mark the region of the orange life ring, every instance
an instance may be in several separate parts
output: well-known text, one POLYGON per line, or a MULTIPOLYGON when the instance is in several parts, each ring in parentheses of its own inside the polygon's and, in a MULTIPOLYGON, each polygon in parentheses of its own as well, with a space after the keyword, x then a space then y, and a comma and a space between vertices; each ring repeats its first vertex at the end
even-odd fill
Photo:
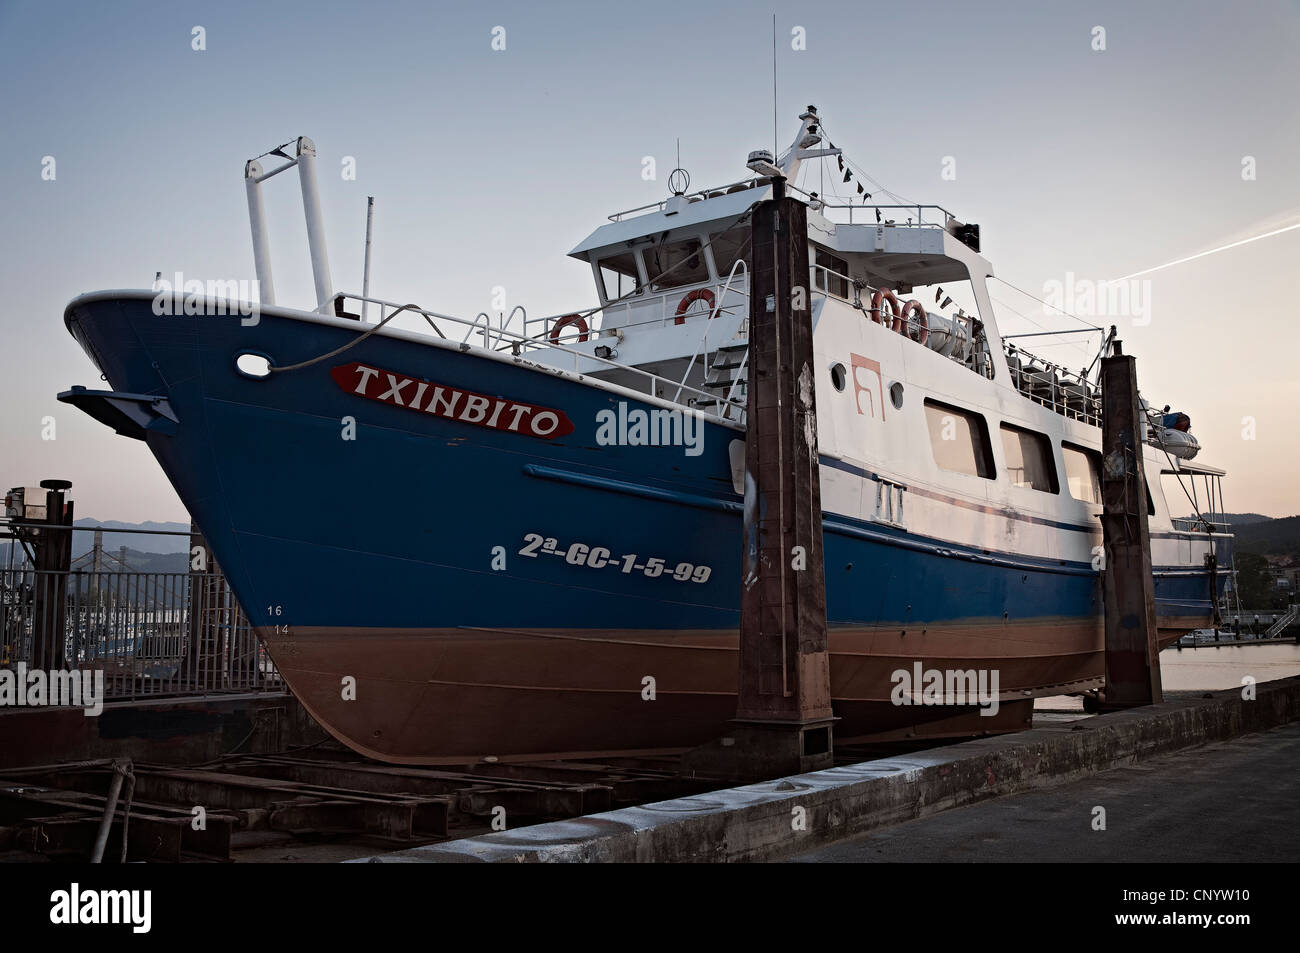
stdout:
POLYGON ((911 325, 908 315, 914 311, 918 313, 919 319, 920 337, 912 339, 923 345, 927 343, 929 335, 928 315, 923 305, 920 301, 914 299, 907 302, 898 318, 896 318, 893 329, 911 338, 911 325))
POLYGON ((873 321, 886 326, 897 323, 898 317, 902 309, 899 300, 892 290, 882 288, 875 291, 872 298, 872 305, 870 312, 873 321), (890 304, 890 321, 886 322, 882 315, 882 306, 886 301, 890 304))
POLYGON ((713 312, 716 300, 714 293, 709 288, 701 288, 690 292, 683 297, 678 305, 673 323, 679 325, 685 322, 685 313, 692 303, 706 299, 710 312, 713 312))
POLYGON ((563 316, 556 321, 552 326, 549 333, 549 339, 554 344, 558 344, 561 330, 570 325, 576 325, 579 329, 578 343, 585 343, 589 336, 589 326, 581 315, 576 313, 563 316))

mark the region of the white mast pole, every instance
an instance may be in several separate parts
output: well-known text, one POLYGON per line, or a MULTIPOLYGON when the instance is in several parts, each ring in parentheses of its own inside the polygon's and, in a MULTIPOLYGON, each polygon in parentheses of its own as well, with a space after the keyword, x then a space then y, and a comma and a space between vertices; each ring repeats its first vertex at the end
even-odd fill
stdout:
POLYGON ((368 311, 369 303, 366 299, 369 295, 371 255, 374 204, 374 196, 369 196, 367 202, 367 210, 365 244, 364 252, 362 308, 361 319, 363 323, 368 322, 368 311))
POLYGON ((334 314, 330 274, 315 166, 316 150, 313 142, 308 137, 299 137, 297 145, 299 174, 314 278, 318 302, 317 310, 330 315, 334 314))
POLYGON ((261 180, 263 169, 260 163, 255 160, 251 160, 246 163, 245 175, 247 199, 252 237, 256 275, 259 286, 259 302, 263 305, 274 305, 275 301, 266 219, 261 192, 261 180))

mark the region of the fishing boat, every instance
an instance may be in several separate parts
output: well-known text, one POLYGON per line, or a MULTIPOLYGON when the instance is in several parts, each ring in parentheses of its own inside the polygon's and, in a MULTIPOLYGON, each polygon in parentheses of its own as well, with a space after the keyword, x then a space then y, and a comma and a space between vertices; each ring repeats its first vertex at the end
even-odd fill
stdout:
MULTIPOLYGON (((838 742, 950 738, 1027 728, 1036 697, 1097 691, 1104 680, 1098 367, 1069 371, 1002 338, 987 286, 994 269, 980 253, 979 228, 934 205, 875 204, 867 193, 842 199, 800 187, 801 166, 858 169, 828 138, 816 109, 808 107, 785 153, 752 152, 745 179, 699 191, 677 172, 663 201, 612 215, 568 253, 591 270, 595 300, 566 314, 457 317, 412 304, 333 287, 319 207, 314 144, 304 137, 270 151, 285 162, 266 172, 259 157, 244 165, 259 294, 236 299, 200 285, 86 293, 66 306, 65 323, 111 389, 74 388, 59 396, 129 437, 145 440, 196 522, 288 686, 328 732, 363 754, 398 764, 684 750, 723 736, 736 708, 748 357, 750 213, 779 186, 806 204, 830 675, 838 742), (265 180, 296 166, 302 186, 317 303, 301 310, 276 303, 261 192, 265 180), (996 672, 998 706, 899 704, 897 672, 924 669, 996 672)), ((1146 490, 1160 645, 1211 624, 1230 558, 1230 537, 1211 519, 1176 525, 1157 479, 1146 490)), ((1145 471, 1218 480, 1223 472, 1166 452, 1162 416, 1144 444, 1145 471)))

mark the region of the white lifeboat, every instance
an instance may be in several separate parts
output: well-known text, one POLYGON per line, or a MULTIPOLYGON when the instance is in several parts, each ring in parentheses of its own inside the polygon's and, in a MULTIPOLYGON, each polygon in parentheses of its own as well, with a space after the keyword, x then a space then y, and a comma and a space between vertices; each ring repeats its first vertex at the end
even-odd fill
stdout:
POLYGON ((1186 414, 1166 411, 1160 414, 1151 414, 1148 443, 1167 452, 1172 456, 1185 460, 1189 460, 1195 457, 1201 448, 1198 441, 1190 432, 1190 418, 1186 414))

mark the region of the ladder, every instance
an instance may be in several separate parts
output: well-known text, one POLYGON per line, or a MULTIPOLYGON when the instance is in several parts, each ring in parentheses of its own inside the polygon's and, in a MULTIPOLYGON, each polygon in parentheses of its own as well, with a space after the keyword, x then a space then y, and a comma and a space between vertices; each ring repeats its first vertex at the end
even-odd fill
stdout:
POLYGON ((695 401, 695 407, 715 409, 721 416, 731 419, 743 420, 745 410, 743 405, 747 399, 747 382, 749 347, 748 339, 735 339, 716 348, 706 371, 702 389, 716 396, 695 401), (739 400, 742 406, 734 406, 730 402, 739 400))

